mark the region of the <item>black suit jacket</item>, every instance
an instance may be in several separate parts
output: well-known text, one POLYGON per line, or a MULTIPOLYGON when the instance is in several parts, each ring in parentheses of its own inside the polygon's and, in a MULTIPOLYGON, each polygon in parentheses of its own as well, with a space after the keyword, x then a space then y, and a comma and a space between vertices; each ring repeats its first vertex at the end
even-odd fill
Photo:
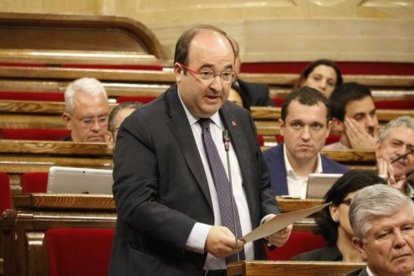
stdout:
MULTIPOLYGON (((117 221, 110 267, 110 275, 202 275, 206 254, 199 254, 186 250, 185 243, 195 223, 200 222, 213 225, 214 221, 213 209, 206 177, 200 156, 187 118, 178 96, 175 84, 155 101, 131 114, 124 122, 119 131, 114 158, 114 184, 113 189, 117 210, 117 221)), ((219 111, 223 124, 227 128, 241 168, 244 190, 246 195, 253 227, 257 227, 262 217, 268 214, 278 212, 274 195, 270 189, 270 182, 265 163, 257 141, 253 122, 248 111, 228 102, 219 111)), ((260 259, 265 258, 264 246, 260 241, 255 243, 255 258, 260 259)))
POLYGON ((242 81, 244 80, 237 79, 237 83, 247 102, 250 106, 274 106, 274 105, 269 96, 269 87, 266 85, 253 83, 249 83, 242 81))
POLYGON ((353 271, 347 274, 347 276, 368 276, 368 274, 366 268, 365 266, 365 268, 353 271))
POLYGON ((300 254, 293 257, 292 256, 292 260, 307 261, 342 261, 342 255, 338 248, 336 246, 332 246, 330 247, 326 247, 320 248, 300 254))

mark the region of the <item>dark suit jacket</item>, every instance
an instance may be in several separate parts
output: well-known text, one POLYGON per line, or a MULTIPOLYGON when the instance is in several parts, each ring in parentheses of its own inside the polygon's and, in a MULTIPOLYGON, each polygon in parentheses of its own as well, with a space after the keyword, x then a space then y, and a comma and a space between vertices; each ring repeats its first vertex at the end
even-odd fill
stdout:
MULTIPOLYGON (((265 159, 270 173, 271 183, 271 187, 274 192, 278 195, 288 195, 288 188, 287 181, 286 168, 284 160, 284 154, 283 143, 281 143, 276 146, 269 149, 264 152, 263 155, 265 159)), ((335 161, 327 158, 321 155, 322 169, 323 173, 344 173, 350 170, 346 166, 342 165, 335 161)))
POLYGON ((248 102, 249 106, 275 106, 269 97, 269 87, 266 85, 253 83, 249 83, 242 81, 244 80, 237 79, 237 83, 239 87, 239 88, 245 97, 248 102))
POLYGON ((365 268, 353 271, 347 274, 347 276, 368 276, 368 274, 366 268, 365 266, 365 268))
MULTIPOLYGON (((117 210, 117 221, 110 267, 110 275, 192 275, 202 275, 206 254, 199 254, 186 250, 185 243, 195 223, 199 222, 212 225, 214 221, 212 203, 205 173, 187 117, 179 99, 175 84, 155 101, 131 114, 124 122, 119 131, 114 158, 114 184, 113 189, 117 210)), ((278 212, 274 195, 270 188, 270 183, 266 165, 262 156, 257 140, 253 122, 248 111, 227 101, 219 112, 224 124, 227 128, 241 168, 243 183, 253 227, 257 227, 264 215, 278 212)), ((262 259, 266 257, 262 242, 258 241, 254 244, 255 258, 262 259)))
POLYGON ((320 248, 307 252, 292 257, 292 260, 309 261, 342 261, 342 255, 341 253, 336 246, 331 246, 333 247, 326 247, 320 248))

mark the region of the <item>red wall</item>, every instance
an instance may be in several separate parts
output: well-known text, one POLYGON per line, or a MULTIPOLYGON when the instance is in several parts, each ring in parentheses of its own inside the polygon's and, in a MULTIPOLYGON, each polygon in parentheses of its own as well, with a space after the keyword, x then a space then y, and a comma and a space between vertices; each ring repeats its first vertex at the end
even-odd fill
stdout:
MULTIPOLYGON (((403 75, 414 75, 414 63, 398 63, 376 62, 337 62, 340 69, 343 74, 370 74, 403 75)), ((270 63, 242 63, 241 72, 246 73, 295 73, 299 74, 309 62, 272 62, 270 63)))

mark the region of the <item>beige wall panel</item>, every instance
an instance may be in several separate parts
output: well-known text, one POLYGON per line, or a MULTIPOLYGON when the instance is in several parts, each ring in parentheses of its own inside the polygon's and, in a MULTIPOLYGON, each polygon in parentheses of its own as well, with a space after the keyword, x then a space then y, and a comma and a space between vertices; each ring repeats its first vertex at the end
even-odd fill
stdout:
POLYGON ((51 0, 2 0, 0 3, 0 12, 13 12, 36 13, 75 14, 86 14, 97 15, 102 14, 102 12, 104 1, 100 0, 59 0, 55 1, 51 0))
POLYGON ((344 19, 338 20, 276 20, 248 22, 244 27, 244 37, 250 38, 244 41, 243 56, 245 61, 264 61, 268 60, 277 61, 311 60, 323 57, 339 60, 368 61, 399 61, 403 62, 409 60, 414 61, 414 21, 396 20, 348 20, 344 19))
POLYGON ((250 0, 246 1, 236 0, 213 0, 207 1, 189 0, 78 0, 2 0, 0 4, 0 12, 21 12, 71 14, 113 15, 130 17, 144 24, 153 31, 163 46, 169 58, 171 59, 175 42, 182 31, 192 25, 199 23, 207 23, 216 25, 224 29, 240 42, 242 59, 246 62, 277 61, 296 61, 311 60, 321 57, 331 58, 336 60, 391 61, 414 62, 413 52, 414 26, 414 0, 250 0))

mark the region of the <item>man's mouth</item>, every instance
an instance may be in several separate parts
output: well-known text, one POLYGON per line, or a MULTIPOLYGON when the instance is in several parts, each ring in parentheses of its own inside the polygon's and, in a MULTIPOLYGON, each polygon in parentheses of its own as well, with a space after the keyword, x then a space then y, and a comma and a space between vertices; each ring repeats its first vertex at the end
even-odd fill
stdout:
POLYGON ((412 257, 412 254, 410 253, 404 253, 406 254, 401 254, 397 256, 392 258, 393 262, 395 260, 397 260, 405 258, 412 257))

